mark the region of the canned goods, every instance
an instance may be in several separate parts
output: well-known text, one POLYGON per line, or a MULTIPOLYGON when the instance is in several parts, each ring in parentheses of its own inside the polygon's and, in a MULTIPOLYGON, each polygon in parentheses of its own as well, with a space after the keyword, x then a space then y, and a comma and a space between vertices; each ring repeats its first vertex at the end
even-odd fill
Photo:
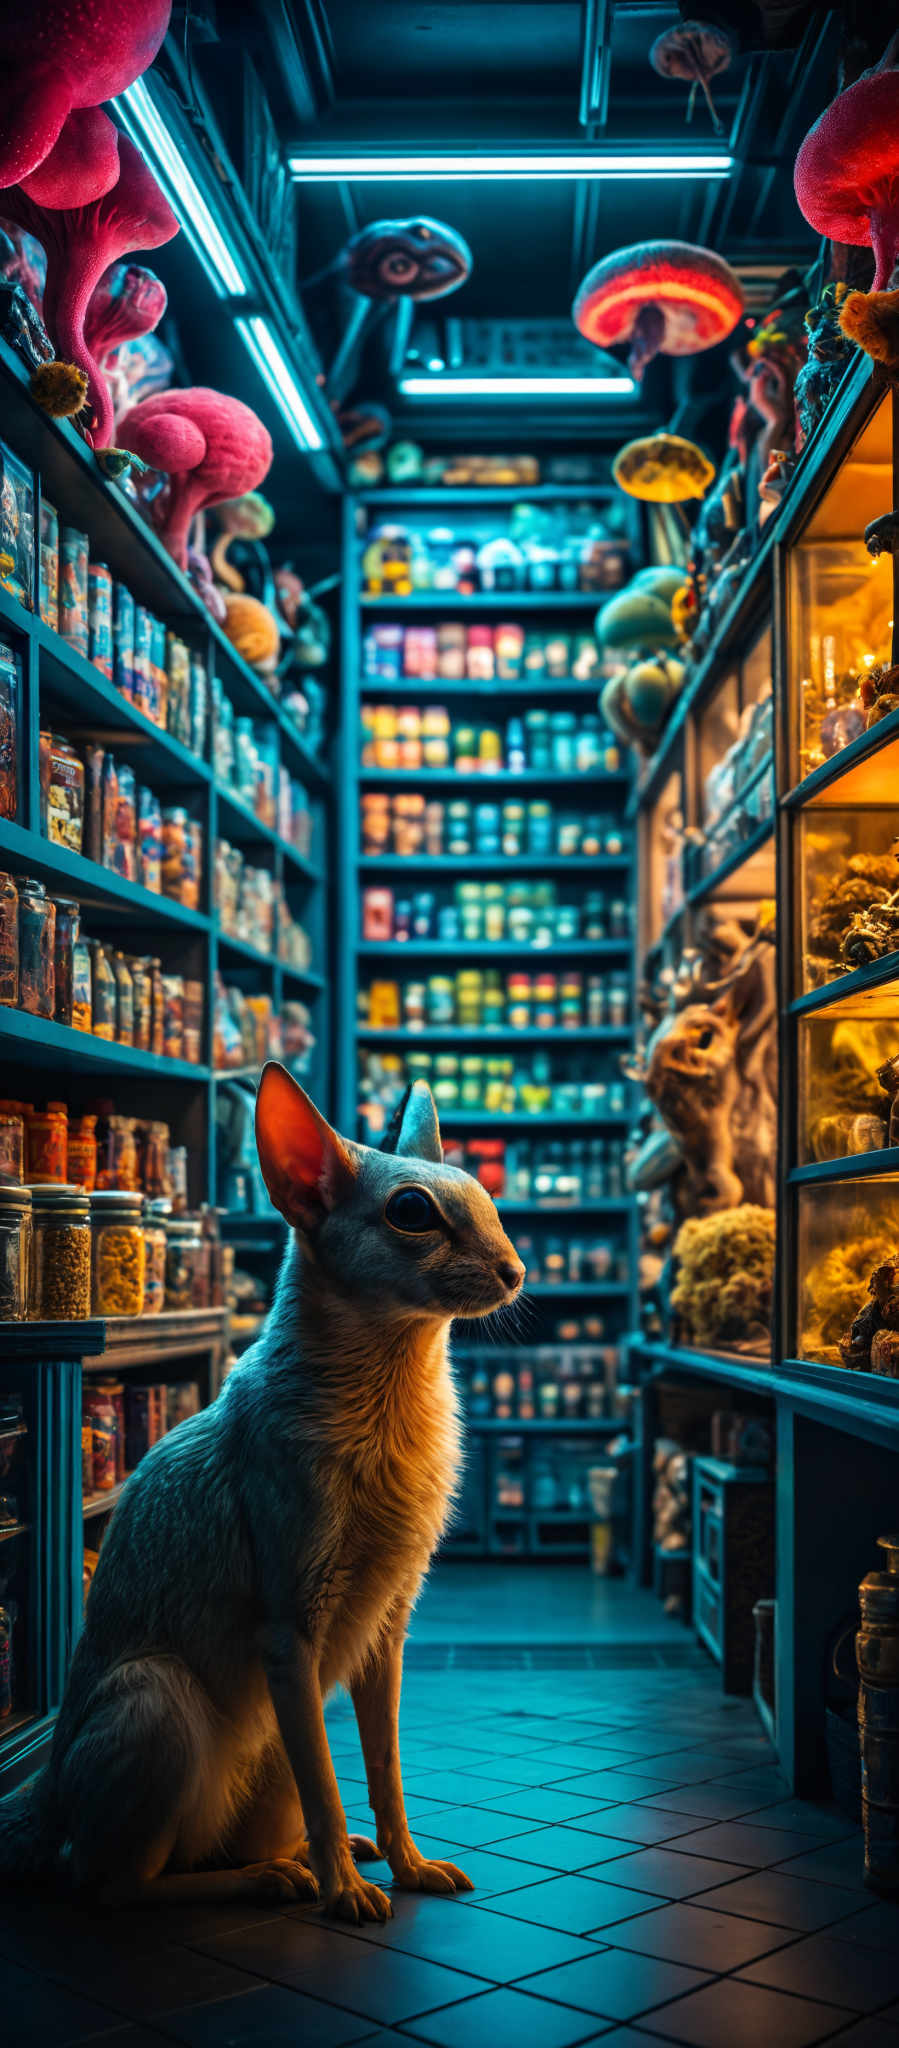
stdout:
POLYGON ((113 620, 113 662, 115 683, 124 697, 131 702, 135 702, 135 680, 134 667, 135 645, 135 604, 130 592, 124 585, 116 584, 114 591, 113 620))
POLYGON ((61 633, 77 651, 86 658, 89 650, 88 602, 88 566, 89 550, 87 536, 72 528, 63 527, 60 540, 59 563, 59 624, 61 633))
POLYGON ((88 571, 88 600, 89 656, 91 663, 111 681, 114 673, 114 651, 112 614, 113 600, 112 578, 108 567, 101 563, 90 563, 88 571))

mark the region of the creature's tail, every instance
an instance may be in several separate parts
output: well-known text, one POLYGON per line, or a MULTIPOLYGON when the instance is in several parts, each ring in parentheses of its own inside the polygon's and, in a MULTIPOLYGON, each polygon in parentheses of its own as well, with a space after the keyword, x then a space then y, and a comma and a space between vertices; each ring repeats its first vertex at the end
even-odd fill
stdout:
POLYGON ((41 1772, 0 1800, 0 1887, 13 1882, 18 1886, 52 1880, 61 1874, 61 1848, 48 1772, 41 1772))

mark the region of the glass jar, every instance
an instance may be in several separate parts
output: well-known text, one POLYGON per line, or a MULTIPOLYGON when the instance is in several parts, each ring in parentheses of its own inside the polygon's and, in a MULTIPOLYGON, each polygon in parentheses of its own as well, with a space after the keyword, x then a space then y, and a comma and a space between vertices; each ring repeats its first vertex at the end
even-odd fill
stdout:
POLYGON ((203 983, 197 979, 185 979, 183 985, 183 1057, 193 1063, 200 1063, 202 1049, 203 1003, 203 983))
POLYGON ((162 982, 164 1007, 163 1042, 162 1050, 165 1057, 179 1060, 184 1057, 184 980, 180 975, 163 975, 162 982))
POLYGON ((15 882, 10 874, 0 871, 0 1006, 17 1006, 19 999, 19 897, 15 882))
POLYGON ((103 1378, 97 1381, 98 1392, 109 1400, 113 1409, 115 1421, 115 1437, 114 1441, 115 1461, 115 1481, 120 1484, 126 1478, 126 1444, 125 1391, 123 1381, 110 1378, 103 1378))
POLYGON ((21 1321, 26 1319, 28 1300, 28 1277, 32 1224, 32 1197, 29 1188, 2 1185, 0 1189, 0 1322, 21 1321))
POLYGON ((122 951, 117 950, 113 952, 112 965, 116 988, 116 1020, 115 1039, 119 1044, 132 1045, 134 1037, 134 1003, 132 978, 122 951))
POLYGON ((151 984, 151 1036, 150 1049, 155 1056, 162 1056, 164 1044, 164 1012, 165 1004, 161 963, 160 959, 151 957, 148 962, 151 984))
POLYGON ((33 1246, 30 1275, 28 1316, 30 1320, 73 1321, 86 1319, 90 1313, 91 1271, 91 1236, 89 1222, 89 1197, 84 1191, 68 1186, 38 1186, 32 1188, 33 1246))
POLYGON ((98 1135, 97 1188, 122 1190, 134 1192, 140 1189, 139 1160, 135 1119, 114 1114, 108 1116, 98 1135))
POLYGON ((127 965, 131 976, 133 992, 133 1043, 136 1048, 147 1051, 151 1050, 152 1008, 152 986, 149 962, 143 957, 127 957, 127 965))
POLYGON ((11 1101, 0 1101, 0 1186, 20 1186, 24 1179, 24 1105, 11 1101))
POLYGON ((145 1201, 143 1226, 145 1250, 144 1315, 152 1315, 161 1312, 165 1304, 167 1236, 167 1224, 172 1212, 171 1201, 162 1198, 145 1201))
POLYGON ((104 945, 100 940, 90 940, 91 976, 91 1027, 93 1034, 104 1040, 114 1041, 116 1029, 117 987, 115 975, 104 945))
POLYGON ((111 871, 132 882, 138 880, 137 831, 137 786, 134 771, 125 763, 117 765, 111 755, 107 753, 104 772, 103 813, 103 863, 111 871))
POLYGON ((203 1243, 198 1222, 194 1217, 170 1216, 166 1224, 165 1310, 170 1311, 184 1311, 194 1306, 195 1273, 202 1257, 203 1243))
MULTIPOLYGON (((91 1442, 90 1479, 86 1490, 92 1494, 111 1491, 116 1483, 118 1420, 114 1403, 108 1388, 100 1385, 85 1385, 82 1396, 82 1412, 84 1423, 90 1429, 91 1442)), ((83 1462, 83 1485, 88 1480, 88 1470, 83 1462)))
POLYGON ((151 1120, 142 1127, 141 1140, 141 1181, 145 1195, 152 1198, 168 1196, 168 1157, 170 1146, 170 1130, 167 1123, 157 1120, 151 1120))
POLYGON ((29 1108, 26 1117, 26 1177, 29 1184, 65 1184, 67 1180, 67 1109, 64 1103, 51 1101, 42 1112, 29 1108))
POLYGON ((93 1239, 92 1266, 92 1312, 99 1316, 138 1316, 144 1307, 145 1251, 142 1224, 143 1196, 138 1192, 105 1189, 94 1191, 89 1202, 93 1239))
POLYGON ((90 1192, 95 1188, 97 1171, 97 1141, 96 1134, 97 1116, 93 1113, 76 1118, 70 1118, 68 1132, 67 1175, 69 1183, 90 1192))
POLYGON ((34 878, 24 877, 18 880, 19 962, 19 1006, 29 1013, 53 1019, 55 1002, 54 948, 55 940, 55 906, 48 898, 43 884, 34 878))
POLYGON ((54 967, 55 991, 55 1017, 57 1022, 71 1027, 73 1019, 74 981, 74 950, 80 928, 80 907, 75 901, 55 900, 54 967))
POLYGON ((82 852, 85 786, 85 769, 79 754, 62 736, 42 730, 39 736, 40 827, 44 837, 77 853, 82 852))
POLYGON ((171 1197, 174 1214, 182 1214, 187 1210, 188 1196, 187 1150, 185 1146, 173 1146, 169 1145, 166 1158, 166 1187, 171 1197))

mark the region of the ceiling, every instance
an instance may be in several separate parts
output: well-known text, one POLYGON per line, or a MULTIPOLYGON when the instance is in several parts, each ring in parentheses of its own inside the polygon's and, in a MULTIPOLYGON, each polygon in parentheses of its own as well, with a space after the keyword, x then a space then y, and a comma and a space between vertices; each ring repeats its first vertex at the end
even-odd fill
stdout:
MULTIPOLYGON (((473 275, 459 291, 416 312, 409 347, 413 358, 466 356, 473 321, 480 336, 520 321, 557 323, 543 338, 548 367, 558 366, 559 328, 590 356, 569 327, 571 301, 580 279, 598 257, 625 245, 663 236, 712 246, 737 268, 756 307, 771 303, 781 271, 813 261, 818 245, 795 205, 790 170, 800 140, 834 90, 840 10, 778 6, 783 48, 765 50, 761 11, 746 0, 696 11, 731 18, 735 57, 713 88, 723 131, 717 138, 701 96, 687 127, 687 85, 657 77, 648 60, 654 38, 679 20, 678 7, 642 0, 397 0, 216 0, 217 49, 202 53, 226 139, 235 147, 234 53, 253 60, 283 148, 321 152, 416 145, 420 148, 637 146, 729 150, 735 161, 730 178, 615 181, 349 182, 296 185, 297 280, 305 313, 325 365, 332 361, 353 302, 330 269, 350 234, 372 220, 422 213, 445 219, 465 236, 473 253, 473 275)), ((683 364, 657 359, 634 403, 596 401, 519 413, 519 439, 548 435, 616 442, 625 430, 690 409, 692 431, 714 433, 731 388, 725 347, 683 364)), ((389 374, 391 322, 383 323, 358 363, 356 395, 387 400, 397 428, 431 440, 460 432, 460 405, 401 399, 389 374)), ((466 404, 464 423, 473 433, 496 435, 496 414, 466 404)))

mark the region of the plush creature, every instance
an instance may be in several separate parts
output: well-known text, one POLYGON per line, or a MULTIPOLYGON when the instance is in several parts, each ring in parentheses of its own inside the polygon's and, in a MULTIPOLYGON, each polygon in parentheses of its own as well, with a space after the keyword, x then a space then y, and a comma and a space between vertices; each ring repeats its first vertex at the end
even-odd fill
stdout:
POLYGON ((273 613, 277 603, 275 583, 269 555, 263 543, 273 530, 275 522, 274 509, 261 493, 253 491, 233 500, 226 500, 215 509, 222 529, 213 546, 211 560, 213 572, 218 582, 232 592, 249 592, 273 613))
POLYGON ((225 612, 224 629, 236 650, 249 665, 263 674, 271 674, 277 669, 280 652, 280 634, 277 621, 267 607, 254 597, 245 593, 227 592, 224 596, 225 612))
POLYGON ((424 217, 407 220, 381 220, 369 224, 352 237, 346 246, 343 262, 352 289, 369 299, 384 300, 407 296, 417 302, 435 299, 452 292, 467 280, 472 268, 471 252, 463 237, 445 223, 424 217))
POLYGON ((85 329, 91 298, 112 262, 136 248, 155 248, 178 233, 178 221, 139 152, 99 108, 69 117, 63 135, 36 172, 2 195, 4 212, 40 240, 48 255, 43 317, 58 354, 85 372, 94 419, 94 444, 105 447, 113 435, 113 413, 108 386, 86 340, 85 329), (113 178, 106 176, 111 151, 113 178))
POLYGON ((120 261, 111 265, 100 279, 88 304, 84 327, 86 345, 97 362, 108 388, 115 418, 121 417, 130 402, 128 378, 119 365, 119 351, 124 344, 155 330, 166 309, 167 295, 164 284, 152 271, 132 262, 120 261))
POLYGON ((181 569, 186 567, 190 524, 198 511, 256 488, 268 473, 272 459, 271 436, 254 412, 240 401, 203 386, 154 394, 132 409, 119 425, 118 442, 140 456, 151 468, 169 476, 168 490, 154 503, 153 516, 165 544, 181 569))

